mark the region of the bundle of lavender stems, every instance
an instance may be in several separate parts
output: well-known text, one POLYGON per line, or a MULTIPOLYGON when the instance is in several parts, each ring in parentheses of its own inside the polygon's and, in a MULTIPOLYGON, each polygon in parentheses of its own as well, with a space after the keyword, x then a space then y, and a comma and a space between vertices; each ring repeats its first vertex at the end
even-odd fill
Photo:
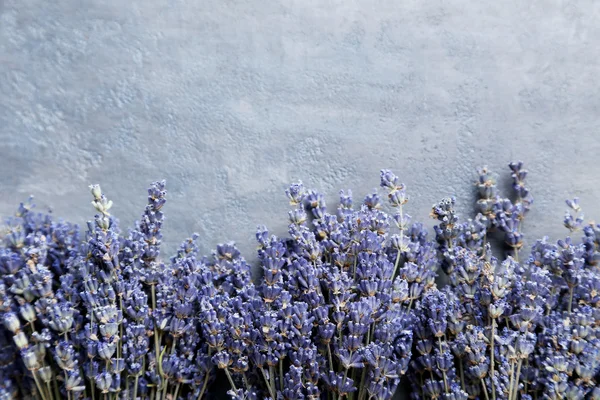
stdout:
POLYGON ((34 211, 31 200, 22 204, 0 233, 0 399, 76 400, 131 399, 157 400, 196 399, 351 400, 390 399, 401 390, 414 399, 481 400, 600 399, 600 225, 585 223, 578 199, 568 200, 564 224, 572 237, 552 243, 545 237, 524 250, 522 226, 533 201, 525 182, 527 173, 521 162, 510 163, 513 193, 503 198, 494 175, 484 167, 479 172, 475 218, 461 220, 455 210, 455 198, 445 198, 433 206, 434 236, 405 212, 406 188, 390 170, 381 170, 381 196, 376 190, 356 206, 350 191, 341 191, 338 208, 328 211, 323 195, 296 182, 285 191, 290 203, 288 237, 278 238, 259 226, 256 235, 261 278, 252 279, 252 270, 233 243, 219 245, 209 257, 198 255, 197 234, 182 242, 176 255, 167 260, 160 255, 166 182, 154 182, 148 190, 148 202, 139 222, 125 234, 110 213, 112 204, 97 185, 90 186, 96 216, 85 228, 34 211), (492 250, 491 241, 503 241, 506 251, 492 250))

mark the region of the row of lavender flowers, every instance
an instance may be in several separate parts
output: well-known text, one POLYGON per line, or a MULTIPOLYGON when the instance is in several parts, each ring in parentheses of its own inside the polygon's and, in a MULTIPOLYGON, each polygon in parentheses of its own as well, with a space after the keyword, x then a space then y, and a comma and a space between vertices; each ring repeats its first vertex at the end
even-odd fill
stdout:
POLYGON ((165 199, 164 182, 154 183, 149 190, 148 203, 139 223, 124 236, 109 211, 112 205, 97 185, 91 187, 96 215, 82 236, 78 227, 32 211, 30 202, 21 205, 15 217, 9 220, 0 251, 0 398, 77 399, 198 399, 214 397, 224 383, 234 399, 391 399, 403 379, 410 384, 413 399, 599 399, 600 345, 600 225, 585 224, 577 199, 570 201, 564 224, 572 232, 583 232, 583 240, 537 241, 526 258, 518 262, 523 241, 522 222, 532 203, 521 163, 511 163, 514 201, 499 195, 494 175, 482 168, 478 182, 477 217, 462 222, 455 213, 453 197, 433 206, 432 216, 438 220, 433 241, 421 223, 413 223, 402 207, 408 202, 404 187, 390 170, 381 171, 381 185, 394 212, 385 213, 376 192, 367 196, 356 210, 350 192, 341 192, 336 214, 328 214, 323 196, 296 183, 285 192, 294 208, 289 214, 289 239, 271 237, 263 226, 256 233, 262 277, 254 284, 250 268, 233 244, 219 245, 211 257, 199 257, 195 235, 183 242, 177 254, 165 263, 159 256, 165 199), (493 257, 488 240, 500 234, 510 251, 504 261, 493 257), (450 284, 438 289, 437 275, 447 275, 450 284))

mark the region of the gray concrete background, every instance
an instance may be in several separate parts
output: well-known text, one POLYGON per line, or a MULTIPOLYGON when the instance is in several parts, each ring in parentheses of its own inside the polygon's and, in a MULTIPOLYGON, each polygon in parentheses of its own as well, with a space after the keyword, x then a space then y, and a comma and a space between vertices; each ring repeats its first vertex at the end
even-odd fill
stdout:
POLYGON ((456 194, 464 215, 471 214, 477 166, 488 164, 508 183, 507 162, 517 158, 527 162, 535 204, 524 229, 530 239, 547 234, 556 239, 567 234, 562 225, 565 197, 579 195, 589 216, 600 218, 599 111, 600 2, 592 0, 571 1, 361 0, 326 1, 126 0, 0 0, 0 215, 9 215, 30 193, 35 195, 40 209, 51 205, 55 214, 83 224, 94 215, 86 185, 100 182, 125 228, 144 210, 147 183, 165 177, 169 190, 164 239, 170 254, 180 241, 195 231, 201 233, 201 248, 206 253, 221 241, 233 240, 253 259, 255 225, 263 223, 279 234, 286 232, 288 206, 283 192, 288 183, 297 179, 328 194, 332 207, 339 188, 351 188, 358 200, 378 184, 379 168, 393 168, 407 185, 411 199, 406 209, 417 219, 428 221, 429 206, 445 195, 456 194))

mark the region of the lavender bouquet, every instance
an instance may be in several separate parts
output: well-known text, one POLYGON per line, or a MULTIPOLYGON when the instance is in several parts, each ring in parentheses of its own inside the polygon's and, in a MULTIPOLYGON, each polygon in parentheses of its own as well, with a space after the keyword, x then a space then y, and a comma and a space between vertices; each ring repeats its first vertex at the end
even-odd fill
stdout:
POLYGON ((404 186, 390 170, 382 170, 380 183, 392 213, 385 212, 378 192, 367 195, 359 206, 354 206, 351 191, 341 191, 336 213, 328 213, 323 195, 296 182, 285 192, 291 204, 288 238, 277 238, 260 226, 256 232, 261 278, 253 281, 251 267, 232 243, 217 246, 209 257, 200 257, 194 234, 182 243, 176 255, 165 261, 160 254, 166 183, 154 182, 148 191, 148 202, 139 222, 124 234, 110 212, 112 205, 97 184, 90 187, 96 215, 83 232, 77 226, 34 211, 32 201, 21 204, 15 216, 8 219, 0 240, 0 399, 194 399, 213 398, 290 400, 303 399, 352 400, 391 399, 402 385, 413 399, 600 399, 600 225, 586 224, 577 199, 569 200, 564 225, 582 240, 537 241, 524 256, 522 224, 532 203, 522 163, 511 163, 514 197, 501 197, 493 174, 485 168, 479 171, 477 216, 463 221, 454 210, 455 200, 448 197, 432 207, 432 217, 438 221, 433 238, 403 210, 408 200, 404 186), (491 238, 502 238, 507 253, 499 258, 492 254, 491 238))

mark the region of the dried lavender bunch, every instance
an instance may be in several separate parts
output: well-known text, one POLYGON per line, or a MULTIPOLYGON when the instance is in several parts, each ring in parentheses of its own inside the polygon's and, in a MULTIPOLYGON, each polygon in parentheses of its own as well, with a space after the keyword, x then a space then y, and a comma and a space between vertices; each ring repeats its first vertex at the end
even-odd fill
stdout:
POLYGON ((34 213, 32 201, 21 204, 15 216, 7 220, 0 248, 0 399, 212 399, 226 391, 232 399, 390 399, 404 380, 413 399, 600 399, 600 225, 585 222, 578 198, 569 200, 563 222, 572 234, 581 232, 581 240, 568 237, 552 244, 546 237, 533 244, 530 253, 523 258, 523 221, 534 200, 525 184, 527 173, 521 162, 510 163, 513 196, 502 197, 495 174, 485 168, 479 169, 477 215, 462 220, 455 209, 455 199, 449 196, 432 207, 432 217, 438 221, 432 241, 422 223, 413 223, 404 208, 408 200, 405 187, 391 170, 381 170, 380 183, 391 211, 387 213, 376 190, 355 209, 351 191, 342 191, 334 214, 328 212, 323 195, 296 182, 285 192, 293 208, 289 213, 289 238, 277 238, 260 226, 256 234, 261 277, 253 281, 250 267, 233 243, 219 245, 208 258, 198 255, 197 234, 182 243, 176 255, 165 261, 160 254, 166 182, 154 182, 148 190, 148 201, 140 221, 124 235, 110 212, 112 204, 97 185, 90 186, 96 215, 82 239, 76 225, 54 220, 50 214, 34 213), (508 247, 506 254, 495 254, 488 240, 498 235, 508 247), (446 286, 436 282, 437 276, 445 276, 446 286))

